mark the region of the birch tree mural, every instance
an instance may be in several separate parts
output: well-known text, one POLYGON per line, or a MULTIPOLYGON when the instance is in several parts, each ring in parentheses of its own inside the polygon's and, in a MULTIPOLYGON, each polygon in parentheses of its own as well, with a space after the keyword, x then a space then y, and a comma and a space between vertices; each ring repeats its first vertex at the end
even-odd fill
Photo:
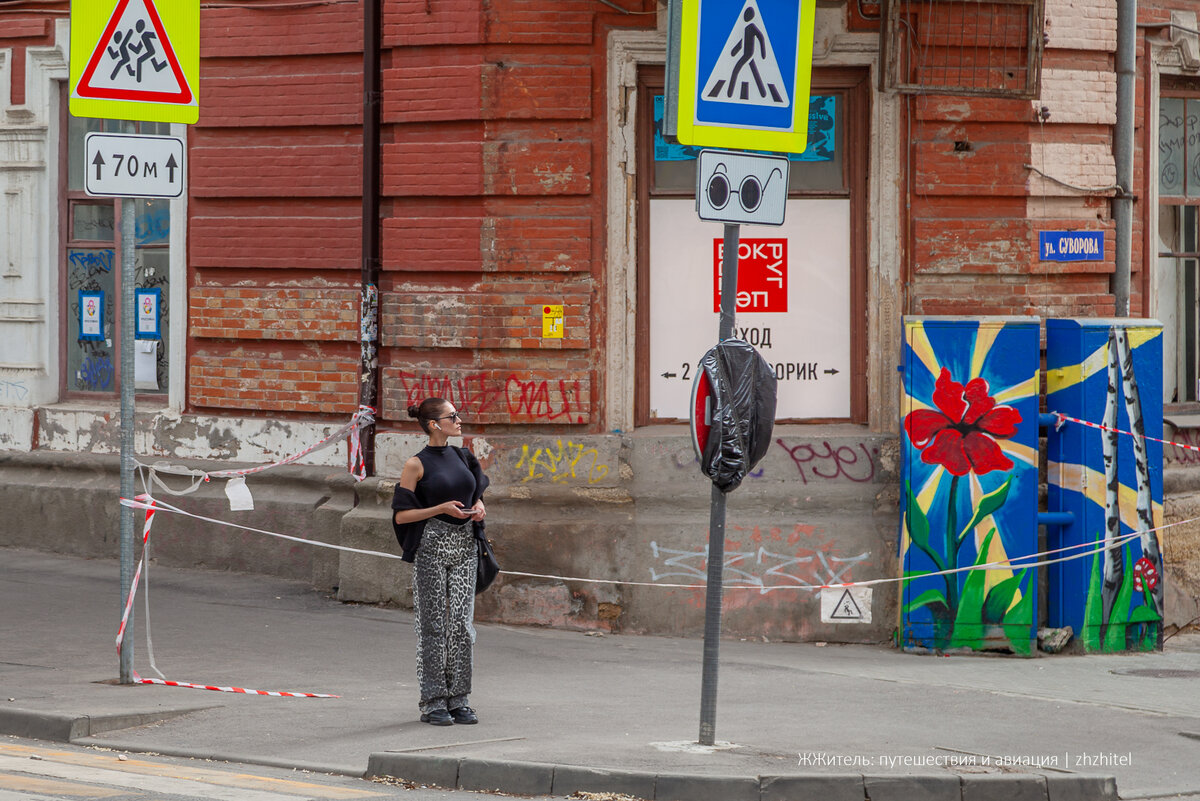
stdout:
POLYGON ((1107 391, 1104 415, 1102 423, 1106 428, 1101 435, 1105 482, 1105 531, 1103 557, 1103 592, 1101 640, 1105 639, 1106 631, 1123 578, 1124 566, 1120 548, 1116 543, 1120 530, 1119 474, 1117 460, 1119 445, 1117 429, 1118 416, 1119 364, 1115 330, 1110 328, 1107 346, 1107 391))
POLYGON ((1048 565, 1050 600, 1046 621, 1052 626, 1071 626, 1087 652, 1115 652, 1161 648, 1164 586, 1161 547, 1154 529, 1162 517, 1162 326, 1155 320, 1046 320, 1046 410, 1060 414, 1066 423, 1047 430, 1047 510, 1069 513, 1069 522, 1046 528, 1049 546, 1090 547, 1087 555, 1048 565))
MULTIPOLYGON (((1161 615, 1163 608, 1163 586, 1161 581, 1151 581, 1147 575, 1159 576, 1163 566, 1153 515, 1149 458, 1145 434, 1145 424, 1139 390, 1135 375, 1133 357, 1127 330, 1121 328, 1116 330, 1116 343, 1121 372, 1126 412, 1133 438, 1136 472, 1136 507, 1142 553, 1142 557, 1135 568, 1135 579, 1140 578, 1143 585, 1134 589, 1149 589, 1148 598, 1152 598, 1155 610, 1161 615), (1146 563, 1150 564, 1153 574, 1147 574, 1146 563)), ((1157 645, 1161 646, 1161 625, 1157 634, 1157 645)))

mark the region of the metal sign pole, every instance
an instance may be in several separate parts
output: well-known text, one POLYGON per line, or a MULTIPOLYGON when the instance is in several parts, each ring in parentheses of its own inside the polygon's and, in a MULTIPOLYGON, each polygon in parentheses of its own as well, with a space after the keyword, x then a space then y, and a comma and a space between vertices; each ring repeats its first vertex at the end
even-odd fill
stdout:
MULTIPOLYGON (((121 201, 121 246, 120 365, 120 494, 122 498, 131 499, 134 493, 133 469, 134 461, 135 379, 134 371, 136 318, 135 283, 135 199, 126 198, 121 201)), ((134 571, 134 509, 121 504, 119 535, 120 556, 121 610, 122 615, 129 600, 134 571)), ((120 652, 119 680, 121 684, 133 684, 133 615, 131 610, 120 652)))
MULTIPOLYGON (((719 645, 721 628, 726 507, 725 494, 714 482, 711 495, 710 520, 701 698, 699 744, 711 746, 715 743, 716 704, 718 679, 719 645)), ((725 224, 722 263, 719 341, 732 338, 734 332, 740 224, 725 224)))

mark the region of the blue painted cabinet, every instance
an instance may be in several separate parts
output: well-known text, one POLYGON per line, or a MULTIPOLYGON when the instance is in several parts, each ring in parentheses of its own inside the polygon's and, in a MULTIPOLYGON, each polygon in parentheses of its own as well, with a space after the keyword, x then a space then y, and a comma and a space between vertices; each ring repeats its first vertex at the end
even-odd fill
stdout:
POLYGON ((901 405, 901 525, 899 553, 903 573, 899 635, 906 650, 1007 650, 1028 655, 1036 648, 1037 596, 1036 568, 1001 565, 994 569, 977 569, 984 565, 1025 556, 1037 552, 1040 325, 1038 318, 986 318, 908 317, 904 318, 903 383, 901 405))
POLYGON ((1162 648, 1163 567, 1157 527, 1162 525, 1162 443, 1137 436, 1163 437, 1162 334, 1159 322, 1141 319, 1054 319, 1046 323, 1047 411, 1068 417, 1048 432, 1048 511, 1071 513, 1071 523, 1048 527, 1048 546, 1057 562, 1049 566, 1048 623, 1055 627, 1071 626, 1086 650, 1099 653, 1162 648))

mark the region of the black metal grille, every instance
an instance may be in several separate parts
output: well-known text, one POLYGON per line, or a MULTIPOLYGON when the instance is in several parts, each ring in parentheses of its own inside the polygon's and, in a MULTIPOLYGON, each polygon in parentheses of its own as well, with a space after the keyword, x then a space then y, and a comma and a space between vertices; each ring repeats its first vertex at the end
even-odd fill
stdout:
POLYGON ((890 0, 886 3, 884 24, 881 30, 884 65, 882 76, 883 88, 911 94, 982 96, 1033 99, 1039 95, 1043 35, 1043 0, 890 0))

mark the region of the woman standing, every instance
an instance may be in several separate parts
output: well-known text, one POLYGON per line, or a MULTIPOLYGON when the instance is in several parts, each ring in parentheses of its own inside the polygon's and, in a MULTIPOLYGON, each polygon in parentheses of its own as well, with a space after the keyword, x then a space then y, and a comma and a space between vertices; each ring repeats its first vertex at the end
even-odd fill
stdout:
POLYGON ((418 406, 408 406, 408 415, 416 419, 429 438, 428 445, 405 463, 393 498, 394 526, 406 561, 415 562, 413 586, 421 721, 435 725, 476 724, 477 715, 467 704, 472 682, 473 614, 476 574, 475 524, 487 515, 481 496, 489 482, 476 458, 466 450, 447 445, 449 436, 462 436, 461 417, 452 404, 442 398, 428 398, 418 406))

